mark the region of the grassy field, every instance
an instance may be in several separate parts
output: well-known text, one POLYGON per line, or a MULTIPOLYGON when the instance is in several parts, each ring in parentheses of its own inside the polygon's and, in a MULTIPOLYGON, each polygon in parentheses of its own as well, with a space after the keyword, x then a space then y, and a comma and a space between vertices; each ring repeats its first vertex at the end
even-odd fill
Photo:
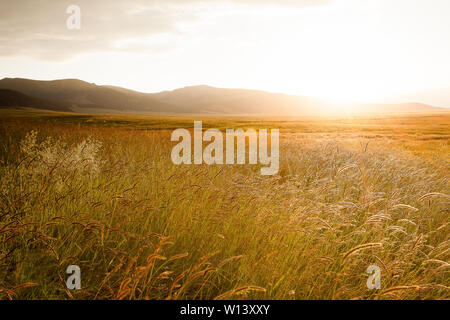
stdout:
POLYGON ((347 119, 278 119, 174 117, 101 116, 33 111, 0 111, 0 299, 377 299, 450 299, 449 183, 450 161, 450 114, 410 115, 347 119), (193 128, 193 119, 202 119, 204 128, 280 128, 280 172, 274 176, 260 176, 259 165, 174 165, 170 158, 172 129, 193 128), (82 289, 69 291, 66 287, 66 267, 77 264, 81 269, 82 289), (381 290, 368 290, 366 268, 375 264, 381 268, 381 290))

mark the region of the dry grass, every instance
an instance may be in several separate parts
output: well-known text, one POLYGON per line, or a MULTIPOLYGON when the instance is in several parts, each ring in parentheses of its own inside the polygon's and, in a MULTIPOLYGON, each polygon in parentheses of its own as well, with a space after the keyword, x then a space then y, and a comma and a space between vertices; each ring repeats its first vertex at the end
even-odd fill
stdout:
POLYGON ((174 166, 170 159, 170 133, 172 128, 193 126, 192 119, 72 115, 52 113, 26 113, 2 111, 0 122, 0 299, 200 299, 449 299, 449 153, 450 119, 449 115, 407 116, 374 119, 286 121, 211 119, 205 122, 204 127, 272 127, 281 129, 279 174, 272 177, 261 177, 258 166, 174 166), (71 264, 80 265, 82 272, 82 291, 68 291, 65 286, 66 269, 71 264), (366 268, 375 263, 382 269, 382 289, 371 291, 366 288, 366 268), (30 134, 34 129, 37 133, 35 140, 30 134))

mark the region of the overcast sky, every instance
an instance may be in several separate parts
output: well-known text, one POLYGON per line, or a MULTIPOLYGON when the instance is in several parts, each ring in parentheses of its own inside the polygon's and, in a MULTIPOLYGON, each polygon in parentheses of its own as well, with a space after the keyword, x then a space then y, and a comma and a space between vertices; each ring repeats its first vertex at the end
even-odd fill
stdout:
POLYGON ((385 102, 417 101, 450 108, 450 0, 159 0, 0 0, 0 77, 19 77, 48 80, 66 78, 76 78, 99 84, 112 84, 146 92, 169 90, 190 85, 205 84, 221 87, 245 88, 314 96, 336 100, 351 100, 385 102), (78 5, 81 10, 81 29, 68 29, 66 22, 70 15, 66 11, 70 5, 78 5))

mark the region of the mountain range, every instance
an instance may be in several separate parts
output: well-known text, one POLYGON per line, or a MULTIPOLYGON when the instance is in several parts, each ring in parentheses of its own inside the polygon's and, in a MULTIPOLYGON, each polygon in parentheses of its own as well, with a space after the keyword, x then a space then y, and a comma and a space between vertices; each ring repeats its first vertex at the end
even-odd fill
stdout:
MULTIPOLYGON (((27 107, 47 110, 95 113, 153 113, 176 114, 219 114, 252 115, 321 115, 326 114, 333 110, 339 110, 339 106, 334 106, 329 102, 316 98, 266 92, 264 91, 239 89, 225 89, 202 85, 189 87, 157 93, 144 93, 115 86, 102 86, 75 79, 45 81, 16 78, 4 78, 0 83, 0 108, 21 107, 27 107)), ((438 111, 443 109, 420 103, 386 104, 352 103, 345 105, 344 109, 359 113, 385 113, 438 111)))

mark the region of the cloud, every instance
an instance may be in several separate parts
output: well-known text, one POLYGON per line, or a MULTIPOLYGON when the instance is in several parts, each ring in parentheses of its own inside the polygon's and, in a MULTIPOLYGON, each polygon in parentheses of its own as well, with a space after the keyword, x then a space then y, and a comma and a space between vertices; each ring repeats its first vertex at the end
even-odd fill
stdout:
MULTIPOLYGON (((214 5, 229 4, 234 6, 245 5, 268 6, 286 6, 298 8, 327 4, 332 0, 113 0, 58 0, 15 0, 15 1, 0 1, 0 56, 24 56, 50 60, 63 60, 84 53, 104 51, 145 50, 152 50, 152 46, 140 46, 136 50, 135 46, 121 47, 116 45, 119 41, 130 39, 148 39, 153 36, 164 34, 171 35, 184 34, 180 24, 199 21, 206 10, 214 10, 214 5), (81 30, 69 30, 65 24, 69 16, 66 12, 68 6, 76 3, 81 9, 81 30)), ((168 50, 176 44, 167 43, 156 47, 154 51, 168 50)))

